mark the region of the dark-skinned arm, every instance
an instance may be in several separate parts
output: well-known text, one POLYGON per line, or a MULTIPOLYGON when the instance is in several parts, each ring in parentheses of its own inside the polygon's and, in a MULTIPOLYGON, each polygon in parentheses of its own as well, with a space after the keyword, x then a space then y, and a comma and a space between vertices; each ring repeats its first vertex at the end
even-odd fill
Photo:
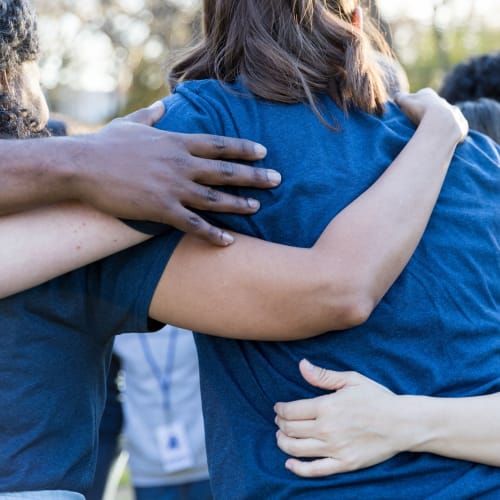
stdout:
POLYGON ((228 234, 209 224, 190 209, 251 214, 258 210, 259 205, 256 201, 229 195, 207 186, 233 185, 272 188, 280 183, 279 173, 265 169, 257 169, 228 161, 234 159, 249 161, 261 159, 266 153, 265 148, 249 141, 213 136, 169 133, 150 128, 164 113, 164 105, 159 101, 150 107, 113 121, 96 133, 83 136, 26 140, 5 140, 0 142, 0 214, 11 213, 65 200, 78 200, 110 215, 125 218, 160 222, 197 235, 217 245, 226 245, 232 241, 228 234))

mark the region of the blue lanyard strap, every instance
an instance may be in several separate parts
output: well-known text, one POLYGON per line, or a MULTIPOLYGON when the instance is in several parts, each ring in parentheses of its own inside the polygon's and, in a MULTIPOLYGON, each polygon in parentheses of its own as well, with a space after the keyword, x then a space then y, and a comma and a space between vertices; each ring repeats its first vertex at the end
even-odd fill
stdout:
POLYGON ((163 373, 154 356, 147 338, 147 334, 139 334, 138 336, 141 343, 142 349, 147 362, 160 388, 162 396, 162 403, 166 412, 169 412, 170 408, 170 388, 175 359, 176 343, 178 333, 178 329, 173 329, 167 336, 167 347, 165 367, 163 373))

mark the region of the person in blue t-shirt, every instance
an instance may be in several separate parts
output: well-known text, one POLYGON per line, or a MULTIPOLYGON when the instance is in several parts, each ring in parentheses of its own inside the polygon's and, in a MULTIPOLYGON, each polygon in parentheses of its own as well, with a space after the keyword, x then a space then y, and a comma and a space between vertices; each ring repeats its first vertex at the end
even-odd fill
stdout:
MULTIPOLYGON (((500 220, 500 153, 497 145, 474 132, 457 153, 426 232, 410 263, 365 324, 353 330, 326 334, 313 340, 282 344, 225 340, 197 335, 210 471, 216 498, 332 498, 391 498, 411 495, 417 498, 493 498, 500 487, 500 471, 495 454, 483 447, 489 433, 496 429, 494 421, 480 430, 484 440, 480 452, 460 449, 448 454, 463 461, 426 453, 402 453, 369 469, 313 480, 298 478, 278 467, 287 456, 275 448, 273 432, 273 402, 314 396, 319 393, 290 369, 301 357, 336 370, 360 370, 397 392, 445 397, 480 397, 473 400, 477 409, 485 400, 481 397, 500 392, 498 361, 500 353, 500 258, 499 254, 500 220)), ((230 216, 216 217, 230 228, 276 241, 307 246, 313 243, 332 215, 366 188, 408 139, 412 129, 402 115, 389 103, 379 117, 376 113, 385 101, 377 92, 376 73, 363 53, 364 35, 349 23, 356 19, 355 2, 306 2, 300 5, 280 0, 231 2, 222 0, 205 2, 205 38, 171 73, 176 93, 166 102, 167 114, 158 126, 181 132, 186 129, 248 137, 265 142, 270 152, 266 161, 282 163, 285 183, 272 193, 262 193, 263 209, 249 220, 230 216)), ((488 408, 498 408, 498 396, 488 397, 488 408)), ((454 402, 457 412, 464 400, 454 402)))
MULTIPOLYGON (((494 436, 500 436, 500 425, 495 417, 500 409, 500 394, 494 394, 473 400, 447 399, 420 396, 396 395, 382 386, 358 373, 341 373, 316 367, 305 360, 300 363, 300 371, 305 380, 317 387, 333 393, 315 398, 276 405, 277 417, 276 421, 281 431, 277 433, 278 446, 286 453, 298 458, 323 457, 315 460, 287 460, 286 467, 300 476, 311 477, 346 472, 373 465, 388 458, 401 451, 427 452, 500 466, 500 457, 494 436)), ((482 99, 457 103, 469 123, 471 129, 479 131, 500 143, 500 103, 491 99, 482 99)))
MULTIPOLYGON (((207 428, 210 465, 215 495, 224 498, 267 496, 331 495, 333 486, 342 494, 345 484, 328 479, 313 483, 297 479, 281 467, 284 455, 276 449, 273 437, 273 400, 311 392, 288 369, 289 361, 312 351, 321 362, 323 356, 355 364, 357 358, 369 361, 368 353, 378 354, 374 366, 400 377, 408 386, 408 379, 393 366, 415 337, 410 330, 395 336, 387 323, 387 306, 402 305, 401 297, 389 292, 389 302, 382 302, 369 321, 374 336, 345 331, 295 343, 248 342, 243 340, 290 340, 363 323, 409 259, 426 224, 452 154, 463 133, 448 109, 437 117, 434 96, 426 94, 400 101, 421 124, 408 147, 414 129, 392 104, 381 118, 351 108, 348 119, 327 95, 317 97, 322 101, 315 111, 303 104, 283 104, 251 97, 240 79, 224 88, 216 80, 179 85, 174 96, 166 102, 169 127, 194 130, 222 127, 236 137, 246 128, 250 138, 261 135, 269 141, 269 162, 277 161, 287 173, 287 185, 267 194, 255 193, 267 206, 253 219, 219 216, 231 228, 298 247, 290 248, 241 236, 228 248, 221 251, 191 237, 172 232, 1 301, 2 348, 0 358, 2 407, 0 418, 2 434, 0 491, 83 490, 90 480, 95 456, 93 449, 103 401, 103 388, 112 335, 125 330, 148 331, 148 317, 241 340, 233 341, 197 336, 207 428), (335 120, 335 131, 320 122, 318 112, 325 112, 324 121, 335 120), (378 337, 388 335, 385 345, 378 337)), ((4 262, 17 262, 29 241, 40 249, 34 263, 58 235, 56 250, 67 260, 54 266, 67 270, 142 239, 126 225, 74 204, 2 219, 0 237, 7 235, 4 262)), ((367 92, 357 106, 370 101, 375 108, 383 106, 383 88, 375 73, 362 73, 338 89, 352 96, 352 84, 360 81, 367 92)), ((473 172, 472 184, 488 172, 488 143, 482 143, 486 155, 473 172)), ((462 147, 466 158, 456 157, 455 168, 464 167, 479 137, 462 147)), ((406 273, 397 282, 411 299, 413 292, 406 273)), ((386 482, 379 471, 368 487, 385 488, 386 482)), ((477 240, 490 227, 487 220, 473 229, 477 240)), ((363 479, 351 489, 359 493, 368 483, 363 479)), ((237 11, 234 19, 256 20, 237 11)), ((488 317, 480 326, 489 335, 488 317)), ((481 246, 477 257, 490 258, 481 246)), ((488 381, 490 365, 481 366, 488 381)), ((300 15, 292 20, 306 22, 307 16, 300 15)), ((480 201, 484 209, 493 195, 480 201)), ((413 461, 407 460, 411 478, 413 461)), ((252 31, 243 38, 252 42, 252 31)))

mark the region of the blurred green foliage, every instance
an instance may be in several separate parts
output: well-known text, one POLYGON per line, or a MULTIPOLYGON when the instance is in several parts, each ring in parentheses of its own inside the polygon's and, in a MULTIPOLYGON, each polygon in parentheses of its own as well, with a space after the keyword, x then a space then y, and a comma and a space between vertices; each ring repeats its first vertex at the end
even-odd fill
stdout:
MULTIPOLYGON (((182 47, 188 46, 200 31, 199 0, 34 0, 39 12, 44 56, 42 62, 47 86, 55 104, 61 88, 68 87, 87 91, 82 82, 92 83, 93 73, 87 74, 88 67, 96 63, 104 73, 108 91, 119 95, 117 114, 122 114, 148 104, 166 94, 169 90, 165 80, 168 64, 182 47), (100 44, 91 49, 96 40, 100 44)), ((381 24, 390 30, 393 48, 407 72, 413 91, 425 86, 438 87, 445 72, 457 63, 471 56, 500 49, 500 18, 494 25, 485 13, 480 11, 476 0, 430 0, 431 15, 425 24, 411 16, 409 7, 417 5, 400 1, 401 9, 389 19, 381 19, 381 24)), ((380 16, 384 0, 362 0, 371 13, 380 16)))
POLYGON ((437 38, 435 31, 431 28, 420 30, 415 40, 415 56, 406 61, 403 54, 399 58, 407 72, 412 91, 429 86, 437 89, 446 73, 458 63, 476 55, 500 50, 500 30, 492 29, 485 29, 473 34, 466 27, 461 26, 442 34, 442 38, 437 38))

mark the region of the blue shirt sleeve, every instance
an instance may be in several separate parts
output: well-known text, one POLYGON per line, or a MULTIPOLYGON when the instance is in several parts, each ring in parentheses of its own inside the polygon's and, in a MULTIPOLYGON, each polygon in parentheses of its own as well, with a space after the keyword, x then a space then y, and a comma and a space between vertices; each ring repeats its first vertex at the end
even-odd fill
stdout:
POLYGON ((144 243, 123 251, 51 282, 50 293, 60 295, 51 299, 54 307, 67 309, 62 315, 69 315, 71 322, 76 325, 86 325, 86 331, 92 332, 96 340, 106 342, 115 334, 126 332, 149 332, 149 309, 155 290, 171 256, 184 233, 173 231, 168 235, 155 237, 144 243), (80 304, 77 308, 74 303, 77 298, 80 304))
POLYGON ((181 84, 176 88, 174 93, 163 100, 166 110, 164 116, 155 125, 157 129, 181 133, 195 133, 219 135, 225 135, 223 120, 224 112, 221 101, 217 98, 222 96, 223 90, 219 83, 212 81, 195 81, 181 84))
POLYGON ((172 231, 172 227, 168 225, 160 223, 154 222, 137 220, 125 219, 120 219, 120 221, 133 229, 146 234, 156 236, 162 234, 166 234, 172 231))

